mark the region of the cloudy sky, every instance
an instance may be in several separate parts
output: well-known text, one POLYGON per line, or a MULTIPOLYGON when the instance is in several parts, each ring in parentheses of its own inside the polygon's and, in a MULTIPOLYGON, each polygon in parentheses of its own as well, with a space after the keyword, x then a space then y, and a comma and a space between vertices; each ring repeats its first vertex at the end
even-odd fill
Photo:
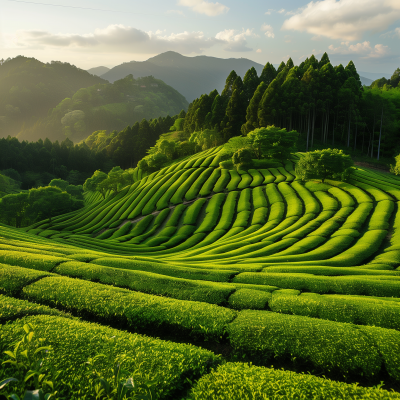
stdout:
POLYGON ((205 0, 113 0, 0 0, 0 59, 22 55, 33 57, 45 62, 56 60, 66 61, 85 69, 102 65, 109 67, 133 60, 142 61, 162 52, 172 50, 188 56, 206 55, 224 58, 248 58, 264 65, 267 61, 277 64, 291 56, 296 65, 313 53, 319 58, 326 50, 333 64, 346 63, 352 59, 360 71, 391 74, 400 64, 400 0, 325 0, 308 2, 301 0, 220 0, 216 2, 205 0))

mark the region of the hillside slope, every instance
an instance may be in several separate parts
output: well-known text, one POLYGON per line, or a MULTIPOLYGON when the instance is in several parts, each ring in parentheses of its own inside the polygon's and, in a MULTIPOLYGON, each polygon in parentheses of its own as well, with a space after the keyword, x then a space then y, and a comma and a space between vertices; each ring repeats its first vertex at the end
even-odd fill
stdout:
POLYGON ((86 205, 84 209, 18 230, 0 226, 0 290, 3 294, 0 304, 0 317, 12 323, 0 331, 0 346, 14 342, 26 321, 32 323, 58 350, 49 360, 67 382, 72 370, 80 378, 73 387, 62 389, 71 398, 70 390, 87 390, 83 360, 96 353, 114 354, 99 367, 103 371, 121 354, 140 348, 139 366, 128 359, 129 369, 135 365, 135 383, 151 388, 159 399, 243 399, 243 386, 254 398, 259 392, 271 398, 279 393, 286 398, 320 399, 330 397, 348 399, 398 399, 400 394, 371 387, 384 380, 384 388, 397 388, 400 381, 400 247, 400 178, 357 168, 348 183, 329 180, 325 183, 310 181, 304 184, 297 180, 294 168, 299 153, 284 165, 239 172, 220 168, 219 148, 214 148, 176 162, 145 177, 139 168, 134 171, 134 183, 116 194, 109 194, 104 200, 98 192, 86 192, 86 205), (94 338, 118 337, 116 347, 102 345, 94 338), (239 363, 223 364, 223 357, 227 361, 236 360, 251 361, 261 368, 239 363), (195 343, 203 348, 155 339, 151 336, 178 342, 195 343), (350 381, 360 382, 361 386, 345 384, 350 381), (82 318, 74 321, 66 312, 82 318), (210 368, 219 364, 218 370, 209 373, 210 368), (254 377, 263 377, 262 386, 254 377), (147 378, 151 369, 152 381, 147 378), (72 346, 80 352, 68 350, 72 346))
MULTIPOLYGON (((70 64, 55 61, 45 64, 33 58, 20 56, 6 61, 0 66, 0 137, 16 136, 23 125, 31 125, 36 119, 46 116, 48 110, 54 107, 62 100, 73 95, 77 90, 101 83, 107 83, 104 79, 93 75, 70 64)), ((23 139, 35 140, 35 138, 25 137, 23 139)))

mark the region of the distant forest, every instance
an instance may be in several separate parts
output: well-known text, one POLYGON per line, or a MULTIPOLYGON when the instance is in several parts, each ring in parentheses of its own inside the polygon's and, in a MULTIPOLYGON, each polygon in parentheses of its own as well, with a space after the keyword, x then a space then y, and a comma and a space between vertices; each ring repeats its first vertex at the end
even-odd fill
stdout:
MULTIPOLYGON (((128 168, 136 165, 138 161, 146 155, 146 150, 154 145, 160 134, 167 131, 174 123, 178 116, 168 117, 149 120, 143 120, 119 132, 115 130, 109 133, 105 131, 96 131, 81 143, 75 144, 68 138, 61 142, 40 139, 36 142, 19 141, 16 137, 10 137, 0 139, 0 173, 20 183, 21 189, 29 189, 33 187, 46 186, 53 178, 61 178, 74 185, 80 185, 98 169, 108 172, 113 166, 118 165, 128 168)), ((184 117, 186 113, 182 112, 179 117, 184 117)))

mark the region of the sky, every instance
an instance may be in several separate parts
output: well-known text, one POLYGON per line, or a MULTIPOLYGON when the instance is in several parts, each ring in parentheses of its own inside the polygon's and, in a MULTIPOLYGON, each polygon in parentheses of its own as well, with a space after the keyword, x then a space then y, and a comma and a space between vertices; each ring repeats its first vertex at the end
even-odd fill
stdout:
POLYGON ((247 58, 262 64, 269 62, 277 64, 291 57, 296 65, 312 54, 319 58, 327 51, 333 65, 353 60, 358 70, 391 75, 396 68, 400 67, 400 0, 325 0, 308 2, 301 0, 221 0, 217 2, 205 0, 112 0, 0 0, 0 59, 22 55, 46 62, 57 60, 70 63, 84 69, 100 66, 112 67, 128 61, 143 61, 155 55, 172 50, 187 56, 205 55, 222 58, 247 58))

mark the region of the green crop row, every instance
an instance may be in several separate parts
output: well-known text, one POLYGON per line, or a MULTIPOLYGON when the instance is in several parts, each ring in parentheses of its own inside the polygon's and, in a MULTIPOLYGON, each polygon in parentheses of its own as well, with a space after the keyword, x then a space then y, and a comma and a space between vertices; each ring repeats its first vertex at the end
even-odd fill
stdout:
POLYGON ((86 318, 93 318, 103 323, 116 325, 134 330, 165 329, 179 335, 182 331, 192 334, 216 339, 220 337, 225 327, 236 315, 233 311, 212 304, 181 300, 177 300, 145 294, 85 281, 63 277, 46 277, 23 288, 23 296, 28 300, 53 307, 60 307, 77 315, 86 318))
POLYGON ((268 303, 270 309, 275 312, 280 313, 300 315, 305 316, 340 322, 344 322, 363 325, 367 325, 400 330, 400 304, 396 302, 391 302, 375 299, 371 299, 365 296, 358 297, 354 296, 326 295, 322 295, 314 293, 304 293, 300 295, 278 290, 272 293, 271 299, 268 303))
POLYGON ((392 277, 388 276, 389 280, 378 279, 376 276, 372 276, 373 279, 358 275, 352 276, 321 276, 302 273, 277 273, 273 272, 269 273, 269 267, 264 269, 264 273, 259 273, 245 272, 238 275, 233 279, 234 283, 241 283, 265 285, 277 286, 277 287, 317 293, 321 294, 330 293, 349 295, 361 295, 383 297, 400 297, 400 282, 396 281, 391 281, 392 277))
POLYGON ((391 400, 400 398, 398 393, 380 389, 360 387, 356 384, 348 384, 314 376, 310 374, 301 374, 290 371, 259 367, 249 364, 230 362, 220 366, 209 374, 202 376, 192 389, 190 393, 189 400, 225 400, 264 399, 285 400, 289 399, 306 400, 334 399, 347 400, 391 400))
MULTIPOLYGON (((129 376, 133 376, 135 396, 148 396, 151 388, 153 398, 162 399, 174 398, 183 387, 187 379, 194 380, 208 372, 209 368, 219 362, 218 358, 211 352, 194 346, 163 341, 94 324, 55 316, 40 315, 27 317, 9 324, 3 325, 0 331, 0 347, 14 351, 12 344, 19 340, 25 335, 24 325, 29 324, 34 327, 34 337, 45 339, 45 345, 53 347, 46 355, 46 365, 55 371, 59 371, 56 381, 58 396, 72 400, 79 400, 92 398, 96 397, 93 372, 88 366, 87 362, 91 362, 102 378, 112 383, 114 377, 112 372, 118 363, 122 363, 122 369, 126 370, 125 381, 129 376)), ((0 373, 3 379, 13 375, 13 368, 7 368, 0 373)))

